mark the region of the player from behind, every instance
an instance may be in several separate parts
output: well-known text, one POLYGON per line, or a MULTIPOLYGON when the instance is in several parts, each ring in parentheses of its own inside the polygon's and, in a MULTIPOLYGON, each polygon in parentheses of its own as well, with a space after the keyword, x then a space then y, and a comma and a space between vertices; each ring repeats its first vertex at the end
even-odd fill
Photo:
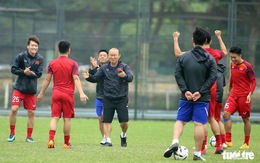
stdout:
MULTIPOLYGON (((208 121, 210 124, 215 137, 217 142, 216 145, 216 149, 215 154, 219 154, 223 152, 223 148, 221 144, 226 145, 222 143, 222 137, 226 136, 225 135, 225 131, 224 133, 223 131, 224 128, 222 123, 214 118, 214 116, 220 117, 221 115, 221 110, 217 109, 218 105, 216 101, 216 96, 217 88, 216 90, 217 85, 216 82, 215 82, 211 89, 211 97, 209 109, 208 121), (222 134, 220 131, 220 127, 222 129, 222 134)), ((214 58, 217 64, 218 63, 220 59, 221 59, 227 55, 227 51, 224 43, 221 37, 221 31, 216 29, 215 34, 219 41, 220 47, 221 50, 213 49, 209 46, 212 42, 210 34, 206 31, 202 29, 207 35, 207 39, 206 44, 202 46, 210 55, 214 57, 214 58)), ((180 34, 179 32, 174 32, 173 35, 175 56, 177 57, 181 56, 184 52, 182 52, 180 48, 178 43, 178 39, 180 34)), ((205 145, 206 147, 207 137, 208 133, 206 124, 205 126, 204 124, 204 128, 205 136, 203 142, 201 151, 204 156, 206 154, 206 150, 205 145)))
POLYGON ((13 142, 15 139, 15 134, 16 118, 21 102, 23 101, 24 108, 27 110, 28 114, 27 129, 27 133, 26 142, 36 142, 32 137, 33 130, 34 124, 34 117, 36 106, 37 81, 42 75, 43 65, 43 57, 38 53, 39 43, 39 39, 35 36, 29 36, 27 43, 27 51, 21 53, 17 55, 13 64, 11 68, 12 73, 18 76, 18 77, 14 86, 14 90, 12 96, 12 104, 9 116, 10 124, 10 134, 7 142, 13 142))
POLYGON ((70 53, 70 43, 67 41, 60 41, 58 45, 60 56, 56 59, 53 60, 49 63, 47 75, 45 79, 41 90, 37 97, 37 101, 41 102, 45 92, 49 85, 53 76, 53 84, 51 106, 52 114, 52 118, 50 124, 49 137, 48 148, 54 148, 54 138, 56 133, 58 121, 59 121, 60 117, 63 117, 64 125, 63 129, 64 135, 64 144, 63 149, 71 149, 72 147, 70 143, 71 122, 71 118, 74 118, 74 91, 76 86, 80 95, 80 101, 84 104, 86 103, 88 98, 83 91, 80 80, 78 76, 78 63, 68 57, 70 53))
POLYGON ((181 55, 177 61, 176 65, 175 76, 176 81, 181 92, 181 98, 179 104, 176 121, 173 128, 173 137, 172 144, 166 150, 163 157, 169 158, 172 154, 172 153, 178 150, 179 143, 179 139, 184 129, 184 125, 188 122, 192 120, 194 123, 194 129, 195 151, 194 155, 193 160, 205 160, 201 155, 201 148, 204 136, 204 126, 207 122, 208 115, 208 110, 210 99, 210 89, 213 84, 217 79, 216 68, 216 64, 214 58, 210 55, 202 48, 206 43, 207 38, 207 34, 201 28, 197 28, 193 33, 193 39, 194 48, 181 55))
POLYGON ((229 89, 230 91, 229 95, 224 107, 224 111, 223 116, 224 120, 224 124, 226 132, 226 143, 229 147, 233 146, 232 141, 231 129, 232 125, 231 120, 231 116, 237 111, 243 120, 244 124, 244 144, 239 148, 244 149, 249 149, 249 144, 251 128, 250 118, 251 106, 251 96, 255 90, 256 84, 256 79, 252 65, 248 62, 242 58, 242 52, 241 48, 237 46, 234 46, 229 50, 232 63, 231 64, 231 73, 229 89))
MULTIPOLYGON (((105 144, 106 140, 104 134, 104 129, 102 121, 103 107, 104 85, 104 84, 103 80, 99 80, 101 81, 97 82, 96 89, 96 113, 98 117, 99 125, 100 132, 103 138, 101 142, 100 143, 101 145, 105 144)), ((98 58, 99 64, 98 64, 96 59, 92 57, 90 57, 90 61, 91 65, 89 70, 89 74, 93 75, 98 71, 101 66, 108 62, 108 54, 107 50, 103 49, 101 49, 98 53, 98 58)))

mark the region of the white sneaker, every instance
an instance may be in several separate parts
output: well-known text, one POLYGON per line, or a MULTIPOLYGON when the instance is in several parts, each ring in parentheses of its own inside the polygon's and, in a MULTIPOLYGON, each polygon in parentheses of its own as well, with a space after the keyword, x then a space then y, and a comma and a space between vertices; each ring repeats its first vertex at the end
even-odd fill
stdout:
POLYGON ((102 140, 100 143, 102 145, 104 145, 106 142, 106 138, 104 136, 102 140))
POLYGON ((224 149, 227 149, 228 147, 226 143, 223 143, 222 146, 224 149))

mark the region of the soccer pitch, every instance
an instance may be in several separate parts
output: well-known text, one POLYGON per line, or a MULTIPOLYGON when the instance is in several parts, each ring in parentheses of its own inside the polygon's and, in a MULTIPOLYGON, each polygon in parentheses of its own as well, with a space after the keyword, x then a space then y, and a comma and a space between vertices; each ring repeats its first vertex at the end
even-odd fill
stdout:
MULTIPOLYGON (((98 143, 102 140, 98 127, 98 119, 90 119, 78 118, 72 119, 71 145, 75 148, 68 150, 63 149, 63 132, 62 128, 64 120, 60 119, 55 139, 55 149, 49 149, 47 147, 50 118, 42 118, 36 117, 34 131, 32 137, 38 142, 34 143, 25 143, 27 118, 23 117, 17 117, 16 136, 16 140, 13 142, 6 142, 9 135, 9 121, 8 117, 0 117, 0 124, 1 128, 0 137, 0 162, 3 163, 10 162, 19 163, 42 162, 46 163, 73 162, 109 162, 113 163, 118 162, 125 162, 130 163, 134 162, 138 163, 155 162, 175 162, 174 158, 164 158, 163 153, 170 144, 172 140, 172 133, 173 121, 129 121, 129 129, 127 133, 127 138, 128 145, 125 149, 120 146, 120 137, 119 139, 120 129, 119 124, 116 119, 113 122, 113 126, 111 138, 112 139, 113 147, 103 147, 98 143)), ((242 123, 234 123, 232 128, 233 140, 233 147, 227 149, 226 152, 230 154, 240 154, 240 159, 235 159, 225 160, 224 156, 213 154, 215 149, 208 144, 207 145, 207 155, 204 157, 207 162, 243 162, 247 161, 260 163, 259 155, 260 151, 259 145, 260 139, 260 124, 252 124, 250 147, 250 150, 240 150, 239 148, 243 143, 244 136, 242 123), (254 152, 254 159, 242 159, 243 152, 245 153, 254 152)), ((188 148, 189 152, 189 157, 183 162, 192 161, 193 156, 192 155, 194 143, 193 136, 193 123, 189 122, 185 127, 184 132, 180 140, 180 144, 188 148)), ((209 133, 208 139, 213 135, 208 125, 209 133)))

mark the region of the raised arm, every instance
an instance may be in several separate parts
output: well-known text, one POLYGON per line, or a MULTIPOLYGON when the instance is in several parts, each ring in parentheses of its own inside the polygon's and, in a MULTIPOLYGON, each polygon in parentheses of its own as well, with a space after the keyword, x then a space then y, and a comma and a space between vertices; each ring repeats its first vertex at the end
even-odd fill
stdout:
POLYGON ((224 57, 225 56, 228 54, 227 49, 222 39, 221 35, 221 31, 219 30, 217 30, 216 29, 215 34, 218 40, 220 45, 220 50, 224 53, 224 57))
POLYGON ((180 35, 181 34, 177 31, 172 34, 173 38, 174 49, 175 57, 178 58, 184 53, 186 52, 182 52, 179 46, 178 39, 180 35))

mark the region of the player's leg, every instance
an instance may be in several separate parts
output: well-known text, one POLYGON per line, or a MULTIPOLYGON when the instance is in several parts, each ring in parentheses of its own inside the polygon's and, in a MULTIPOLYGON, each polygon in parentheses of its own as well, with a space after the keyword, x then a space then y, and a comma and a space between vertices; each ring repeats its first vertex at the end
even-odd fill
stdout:
POLYGON ((70 140, 71 126, 71 118, 63 118, 64 122, 63 130, 64 136, 64 144, 63 148, 68 149, 72 148, 71 143, 70 145, 70 140))
POLYGON ((129 115, 128 112, 128 98, 125 98, 117 102, 115 107, 116 107, 117 114, 118 116, 118 120, 120 124, 121 130, 120 139, 121 143, 121 147, 126 147, 127 145, 127 135, 126 135, 128 128, 129 115))
POLYGON ((50 122, 49 136, 48 147, 49 148, 54 148, 54 141, 56 133, 57 128, 57 124, 58 124, 60 118, 58 117, 52 117, 51 121, 50 122))
POLYGON ((102 99, 96 99, 96 113, 98 117, 99 128, 102 138, 102 142, 101 140, 100 144, 104 144, 106 142, 104 134, 104 129, 102 120, 103 108, 103 103, 102 99))
POLYGON ((164 157, 169 158, 172 154, 174 152, 178 150, 179 143, 179 139, 183 132, 184 126, 186 123, 187 122, 191 120, 192 116, 192 103, 188 101, 180 100, 178 108, 177 116, 176 121, 173 127, 173 137, 171 145, 168 147, 164 153, 164 157))
POLYGON ((15 130, 17 114, 18 111, 21 103, 22 102, 24 97, 22 93, 16 90, 14 90, 12 96, 12 102, 11 102, 12 104, 9 116, 9 120, 10 126, 9 124, 10 130, 10 134, 8 138, 8 142, 13 142, 15 139, 15 130))

